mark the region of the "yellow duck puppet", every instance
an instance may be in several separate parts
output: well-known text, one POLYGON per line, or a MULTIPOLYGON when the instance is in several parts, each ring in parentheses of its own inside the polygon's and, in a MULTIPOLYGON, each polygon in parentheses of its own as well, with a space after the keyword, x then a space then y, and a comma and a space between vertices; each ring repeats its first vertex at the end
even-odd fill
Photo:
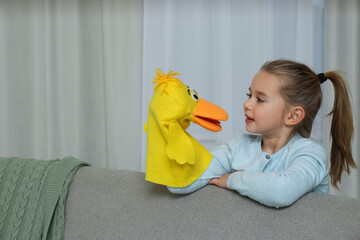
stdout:
POLYGON ((149 104, 148 119, 143 129, 147 132, 146 180, 158 184, 165 185, 171 187, 183 187, 189 185, 201 176, 210 163, 213 157, 209 151, 185 131, 189 126, 191 121, 211 131, 219 131, 222 129, 219 121, 226 121, 228 118, 227 112, 218 106, 198 97, 197 92, 192 90, 181 82, 179 79, 173 76, 182 74, 171 71, 166 75, 158 69, 156 71, 157 77, 154 77, 154 94, 149 104))

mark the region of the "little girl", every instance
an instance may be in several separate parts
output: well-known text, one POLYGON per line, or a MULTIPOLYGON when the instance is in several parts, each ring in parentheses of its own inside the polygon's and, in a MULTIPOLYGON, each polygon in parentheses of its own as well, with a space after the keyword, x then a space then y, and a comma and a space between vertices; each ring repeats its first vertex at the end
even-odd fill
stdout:
POLYGON ((183 188, 168 188, 172 193, 179 194, 191 193, 209 184, 234 190, 259 202, 268 206, 277 207, 289 206, 302 196, 308 192, 329 193, 329 175, 333 186, 337 187, 337 182, 341 183, 341 176, 344 170, 350 175, 350 167, 357 167, 352 156, 351 143, 353 132, 353 123, 350 103, 345 83, 341 76, 332 71, 316 75, 310 68, 303 64, 287 60, 275 60, 264 64, 252 80, 248 95, 249 99, 243 104, 246 120, 246 129, 250 134, 242 134, 218 146, 212 151, 213 159, 206 171, 192 184, 183 188), (331 81, 335 90, 335 99, 332 115, 331 135, 332 143, 330 161, 331 165, 329 173, 328 160, 324 148, 317 142, 309 138, 314 119, 320 107, 322 99, 321 84, 328 79, 331 81))

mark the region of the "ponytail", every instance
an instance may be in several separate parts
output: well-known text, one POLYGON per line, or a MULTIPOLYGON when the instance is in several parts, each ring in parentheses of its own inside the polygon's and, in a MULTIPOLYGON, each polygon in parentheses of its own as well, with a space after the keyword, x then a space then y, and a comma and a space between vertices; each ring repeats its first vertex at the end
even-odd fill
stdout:
POLYGON ((330 159, 331 165, 330 170, 331 184, 338 189, 337 183, 341 183, 342 172, 344 171, 348 174, 350 174, 350 167, 356 168, 357 167, 352 156, 352 149, 351 144, 354 131, 353 119, 348 92, 345 82, 341 76, 335 71, 325 72, 325 77, 332 82, 334 89, 335 96, 333 110, 327 115, 332 115, 332 120, 330 134, 332 141, 330 159))

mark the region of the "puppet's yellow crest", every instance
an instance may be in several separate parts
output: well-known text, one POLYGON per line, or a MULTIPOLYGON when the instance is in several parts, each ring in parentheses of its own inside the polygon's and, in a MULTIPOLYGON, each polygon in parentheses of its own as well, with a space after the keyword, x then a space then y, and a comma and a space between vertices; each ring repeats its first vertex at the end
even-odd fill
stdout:
POLYGON ((166 75, 158 68, 157 67, 156 72, 157 77, 153 77, 154 81, 152 82, 157 84, 154 87, 154 91, 162 84, 166 84, 164 90, 166 93, 166 89, 169 82, 175 82, 178 86, 182 86, 180 85, 183 84, 180 79, 173 77, 182 73, 179 73, 171 71, 166 75))

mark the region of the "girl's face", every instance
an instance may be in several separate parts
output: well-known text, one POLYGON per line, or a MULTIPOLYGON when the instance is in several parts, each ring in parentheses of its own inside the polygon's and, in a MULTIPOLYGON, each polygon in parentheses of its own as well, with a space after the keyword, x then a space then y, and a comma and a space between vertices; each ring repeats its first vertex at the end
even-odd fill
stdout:
POLYGON ((279 91, 280 85, 280 80, 275 76, 266 72, 259 71, 253 78, 248 94, 249 98, 243 105, 246 118, 246 130, 251 133, 255 133, 265 135, 269 137, 274 137, 278 136, 286 129, 285 120, 287 115, 285 102, 279 91))

